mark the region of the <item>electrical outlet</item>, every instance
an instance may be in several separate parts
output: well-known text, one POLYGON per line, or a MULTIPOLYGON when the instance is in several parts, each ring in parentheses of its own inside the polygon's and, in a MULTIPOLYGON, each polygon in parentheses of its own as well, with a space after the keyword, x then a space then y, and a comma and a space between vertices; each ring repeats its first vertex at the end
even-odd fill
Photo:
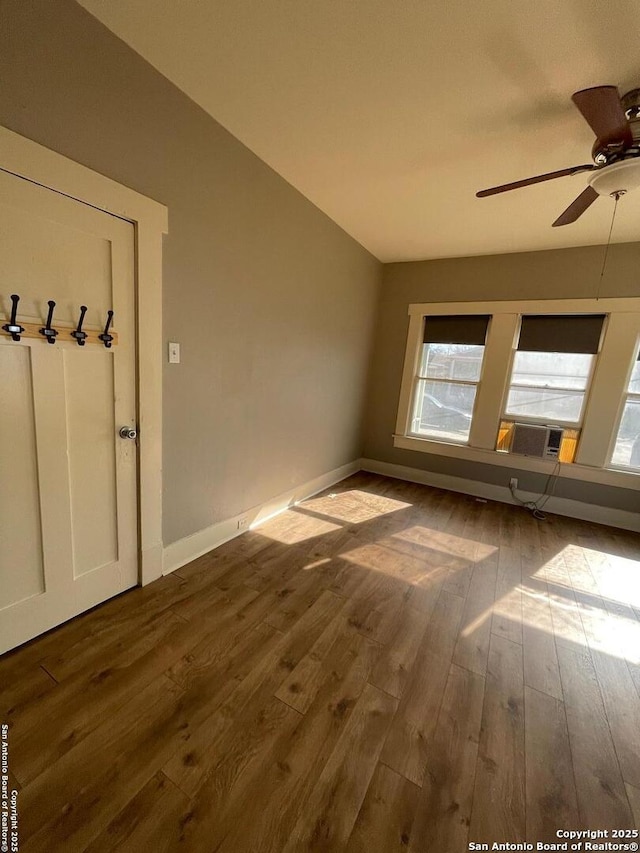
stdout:
POLYGON ((509 487, 511 491, 516 490, 518 487, 518 479, 514 477, 512 477, 509 482, 509 487))
POLYGON ((247 529, 249 525, 249 521, 248 516, 243 516, 237 519, 237 530, 243 530, 247 529))

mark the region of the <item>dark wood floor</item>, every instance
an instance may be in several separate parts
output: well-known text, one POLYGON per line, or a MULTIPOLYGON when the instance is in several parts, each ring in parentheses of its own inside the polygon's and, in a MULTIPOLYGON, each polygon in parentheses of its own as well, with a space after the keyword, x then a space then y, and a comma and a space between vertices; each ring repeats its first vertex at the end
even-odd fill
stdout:
POLYGON ((539 523, 523 510, 361 473, 147 587, 124 594, 0 660, 3 722, 9 722, 12 781, 19 789, 21 851, 215 851, 269 853, 308 851, 459 853, 472 841, 552 841, 557 829, 640 828, 640 536, 558 517, 539 523))

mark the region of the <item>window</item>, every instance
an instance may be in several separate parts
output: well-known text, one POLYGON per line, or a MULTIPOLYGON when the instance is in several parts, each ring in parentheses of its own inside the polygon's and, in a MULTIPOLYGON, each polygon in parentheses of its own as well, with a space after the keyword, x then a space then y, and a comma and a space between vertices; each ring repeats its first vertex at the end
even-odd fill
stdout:
POLYGON ((487 328, 490 319, 488 315, 461 315, 457 316, 430 316, 425 319, 423 342, 415 385, 410 432, 415 435, 432 437, 441 440, 463 443, 468 441, 472 419, 477 388, 480 378, 487 328))
POLYGON ((633 367, 629 381, 622 411, 622 416, 611 460, 612 465, 631 468, 640 469, 640 352, 633 367))
POLYGON ((512 454, 513 438, 528 431, 514 428, 517 423, 560 428, 563 433, 558 455, 563 478, 640 490, 640 297, 591 299, 523 300, 464 303, 434 302, 408 305, 409 323, 393 441, 397 449, 509 468, 549 474, 557 462, 547 456, 512 454))
POLYGON ((506 418, 543 423, 577 425, 581 423, 585 399, 602 331, 604 315, 563 316, 543 315, 523 316, 517 352, 515 354, 508 395, 504 412, 506 418))

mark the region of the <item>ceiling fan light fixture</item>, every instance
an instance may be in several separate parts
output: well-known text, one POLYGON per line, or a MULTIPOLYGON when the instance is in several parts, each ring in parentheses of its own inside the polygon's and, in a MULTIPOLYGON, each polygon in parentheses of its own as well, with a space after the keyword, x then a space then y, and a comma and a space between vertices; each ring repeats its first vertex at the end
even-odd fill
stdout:
POLYGON ((596 171, 589 176, 588 183, 599 195, 608 196, 620 192, 628 192, 640 187, 640 158, 633 158, 611 164, 596 171))

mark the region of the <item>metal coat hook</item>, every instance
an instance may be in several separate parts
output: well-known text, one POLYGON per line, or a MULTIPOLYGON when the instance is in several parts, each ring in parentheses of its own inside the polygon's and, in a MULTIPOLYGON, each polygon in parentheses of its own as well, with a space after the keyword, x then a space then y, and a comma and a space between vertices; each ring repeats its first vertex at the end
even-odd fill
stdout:
POLYGON ((56 304, 52 299, 48 301, 49 310, 45 326, 38 331, 44 336, 49 344, 55 344, 55 339, 58 334, 57 330, 53 329, 51 325, 54 311, 56 304))
POLYGON ((110 310, 107 313, 107 319, 105 327, 103 333, 98 336, 99 340, 101 340, 104 344, 105 348, 111 348, 111 343, 113 340, 113 336, 109 333, 109 329, 111 325, 114 311, 110 310))
POLYGON ((85 340, 88 336, 86 332, 82 331, 82 327, 85 315, 87 310, 87 306, 83 305, 80 308, 80 315, 77 327, 74 331, 70 332, 71 337, 75 339, 79 346, 85 346, 85 340))
POLYGON ((25 331, 24 327, 17 323, 16 320, 18 304, 20 299, 18 294, 11 295, 12 305, 11 315, 9 323, 2 326, 2 329, 10 335, 14 341, 20 341, 20 335, 25 331))

